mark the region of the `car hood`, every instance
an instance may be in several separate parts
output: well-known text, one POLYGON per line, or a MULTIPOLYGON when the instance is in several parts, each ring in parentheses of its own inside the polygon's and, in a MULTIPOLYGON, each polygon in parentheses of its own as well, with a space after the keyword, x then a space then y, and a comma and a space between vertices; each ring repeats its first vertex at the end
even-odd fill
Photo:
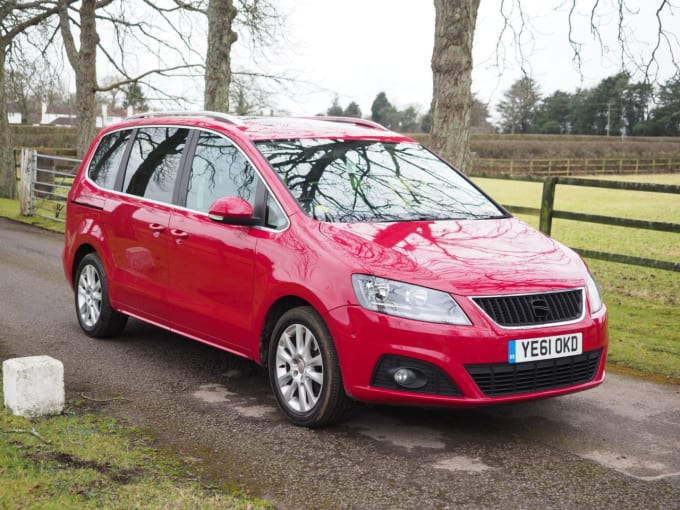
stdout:
POLYGON ((325 237, 333 241, 331 247, 341 251, 340 256, 349 254, 363 266, 362 271, 378 276, 395 279, 463 295, 508 294, 578 287, 585 285, 586 268, 579 256, 564 246, 515 218, 500 219, 385 223, 321 223, 320 230, 325 237))

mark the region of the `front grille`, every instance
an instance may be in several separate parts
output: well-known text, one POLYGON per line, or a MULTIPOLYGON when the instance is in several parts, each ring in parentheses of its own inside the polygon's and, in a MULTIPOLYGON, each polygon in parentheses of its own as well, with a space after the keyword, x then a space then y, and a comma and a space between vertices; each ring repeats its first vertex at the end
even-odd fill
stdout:
POLYGON ((472 300, 495 322, 501 326, 510 327, 522 327, 565 322, 579 319, 582 315, 583 307, 583 289, 578 289, 549 293, 488 297, 476 297, 472 300))
POLYGON ((483 393, 488 396, 505 396, 566 387, 586 383, 594 379, 599 362, 602 350, 598 349, 576 356, 514 364, 505 364, 466 365, 465 368, 483 393))
POLYGON ((385 355, 379 361, 374 371, 371 383, 372 386, 388 389, 402 391, 406 391, 429 394, 451 396, 462 396, 462 393, 453 381, 449 378, 447 374, 437 367, 427 362, 405 357, 390 355, 385 355), (427 382, 421 387, 413 389, 406 388, 397 384, 394 380, 394 373, 400 368, 409 368, 423 375, 427 382))

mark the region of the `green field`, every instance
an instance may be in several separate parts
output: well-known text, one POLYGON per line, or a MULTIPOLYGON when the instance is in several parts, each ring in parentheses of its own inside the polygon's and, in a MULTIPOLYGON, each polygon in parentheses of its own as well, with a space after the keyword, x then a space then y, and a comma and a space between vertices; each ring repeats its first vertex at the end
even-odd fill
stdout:
MULTIPOLYGON (((590 265, 602 289, 610 313, 610 364, 633 369, 663 377, 676 382, 680 382, 680 273, 639 267, 589 259, 590 265)), ((641 230, 556 219, 553 223, 552 236, 572 247, 603 251, 676 262, 680 259, 680 234, 641 230)), ((680 195, 612 190, 557 185, 555 209, 628 218, 673 222, 680 222, 680 195)), ((501 204, 539 208, 543 183, 477 178, 476 182, 501 204)), ((680 174, 616 177, 610 179, 680 185, 680 174)), ((519 216, 534 226, 538 226, 538 216, 519 216)))

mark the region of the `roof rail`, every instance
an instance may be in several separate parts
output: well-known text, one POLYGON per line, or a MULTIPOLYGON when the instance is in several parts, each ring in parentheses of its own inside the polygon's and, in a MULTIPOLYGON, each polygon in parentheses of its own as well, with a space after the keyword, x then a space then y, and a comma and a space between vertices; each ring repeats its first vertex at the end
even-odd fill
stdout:
POLYGON ((135 114, 128 117, 127 119, 134 119, 169 116, 203 116, 225 121, 240 127, 245 127, 245 124, 237 117, 233 115, 221 112, 211 111, 183 111, 179 110, 177 111, 152 111, 135 114))
POLYGON ((389 131, 389 129, 382 125, 376 122, 366 119, 352 117, 332 116, 316 116, 312 117, 303 117, 301 118, 316 120, 345 123, 352 124, 359 126, 371 128, 385 131, 389 131))

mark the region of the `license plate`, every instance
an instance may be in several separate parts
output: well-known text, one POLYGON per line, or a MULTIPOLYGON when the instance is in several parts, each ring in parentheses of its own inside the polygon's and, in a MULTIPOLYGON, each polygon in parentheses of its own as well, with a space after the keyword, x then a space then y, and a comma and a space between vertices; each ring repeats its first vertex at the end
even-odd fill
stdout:
POLYGON ((582 354, 582 333, 571 333, 569 334, 529 339, 513 340, 508 343, 508 359, 509 363, 520 363, 528 361, 535 361, 565 357, 575 355, 582 354))

